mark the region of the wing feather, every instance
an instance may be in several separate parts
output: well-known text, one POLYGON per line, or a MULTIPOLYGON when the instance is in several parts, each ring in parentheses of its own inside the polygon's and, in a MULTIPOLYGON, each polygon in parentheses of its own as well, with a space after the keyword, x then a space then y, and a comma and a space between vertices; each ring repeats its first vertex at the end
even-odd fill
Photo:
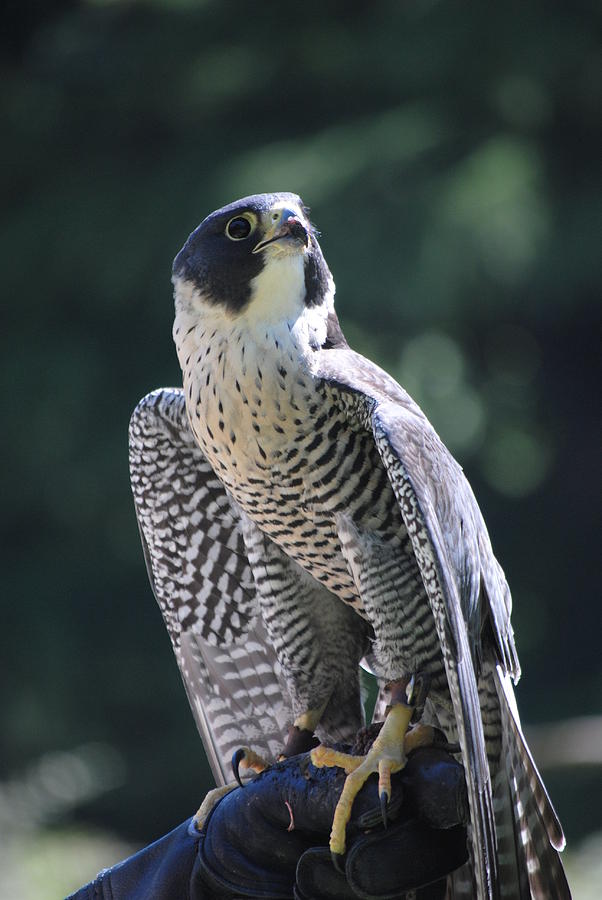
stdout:
POLYGON ((190 703, 214 775, 219 785, 231 780, 230 761, 234 748, 247 743, 268 759, 274 758, 282 745, 291 708, 274 650, 267 638, 257 600, 255 584, 242 534, 240 514, 195 442, 186 415, 184 394, 180 389, 161 389, 146 396, 136 407, 130 425, 130 471, 136 511, 151 586, 163 614, 190 703))
POLYGON ((510 595, 502 570, 494 558, 487 531, 471 488, 458 465, 415 402, 392 378, 372 363, 350 349, 334 349, 320 352, 314 373, 343 394, 350 415, 359 418, 364 427, 372 431, 398 501, 417 558, 438 631, 466 772, 472 823, 472 857, 478 897, 496 897, 499 891, 497 871, 496 844, 492 790, 477 685, 483 648, 481 644, 484 620, 489 619, 502 671, 517 679, 520 672, 510 622, 510 595))

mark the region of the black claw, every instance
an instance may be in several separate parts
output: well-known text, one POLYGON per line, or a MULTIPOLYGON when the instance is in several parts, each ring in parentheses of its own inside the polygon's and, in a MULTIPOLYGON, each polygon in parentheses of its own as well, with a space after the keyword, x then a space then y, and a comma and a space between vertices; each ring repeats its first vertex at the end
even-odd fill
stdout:
POLYGON ((239 768, 240 762, 244 759, 245 755, 245 748, 239 748, 233 754, 231 763, 233 772, 235 779, 241 788, 244 788, 244 784, 239 773, 239 768))
POLYGON ((386 791, 382 791, 380 795, 380 806, 382 822, 385 829, 387 829, 388 821, 387 815, 388 797, 386 791))
POLYGON ((344 876, 345 875, 344 860, 344 855, 333 851, 331 851, 331 857, 333 865, 336 871, 340 874, 344 876))

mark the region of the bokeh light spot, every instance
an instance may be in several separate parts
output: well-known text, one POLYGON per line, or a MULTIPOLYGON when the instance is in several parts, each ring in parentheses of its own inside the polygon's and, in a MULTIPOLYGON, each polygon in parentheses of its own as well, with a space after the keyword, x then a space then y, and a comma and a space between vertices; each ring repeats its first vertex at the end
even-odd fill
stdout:
POLYGON ((491 485, 505 495, 518 498, 529 494, 539 487, 549 472, 552 459, 552 455, 547 442, 524 429, 507 425, 487 444, 481 463, 484 476, 491 485))

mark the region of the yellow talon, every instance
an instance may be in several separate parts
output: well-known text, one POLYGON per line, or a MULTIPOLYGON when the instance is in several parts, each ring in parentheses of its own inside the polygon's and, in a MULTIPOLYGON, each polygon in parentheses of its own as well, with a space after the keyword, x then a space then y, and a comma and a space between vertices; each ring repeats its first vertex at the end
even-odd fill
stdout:
POLYGON ((351 815, 353 802, 370 773, 362 773, 357 769, 347 776, 343 789, 335 810, 330 838, 330 849, 333 854, 341 855, 345 853, 346 837, 346 827, 351 815))
MULTIPOLYGON (((347 775, 334 815, 330 840, 330 849, 333 854, 340 855, 345 852, 346 840, 346 827, 351 815, 352 806, 355 798, 371 774, 377 773, 379 777, 379 796, 389 798, 391 790, 391 774, 398 772, 404 767, 406 760, 404 742, 407 730, 414 711, 412 707, 402 703, 395 703, 390 709, 380 732, 366 756, 360 757, 342 753, 323 746, 314 749, 311 754, 312 763, 318 767, 327 766, 338 766, 344 769, 347 775)), ((412 739, 414 747, 426 741, 426 732, 421 732, 412 739)))
POLYGON ((313 733, 321 718, 325 708, 326 704, 323 704, 322 706, 316 709, 309 709, 305 712, 297 717, 294 722, 294 726, 302 730, 306 730, 313 733))
POLYGON ((404 742, 404 748, 406 755, 415 749, 422 746, 431 746, 435 741, 435 729, 430 725, 418 724, 407 732, 404 742))
POLYGON ((245 755, 242 761, 244 768, 253 770, 257 773, 260 773, 269 767, 269 763, 262 757, 254 751, 246 749, 245 755))
POLYGON ((390 801, 391 793, 391 779, 392 769, 388 760, 380 759, 378 763, 378 773, 379 777, 378 792, 380 798, 385 794, 387 803, 390 801))
POLYGON ((321 745, 311 750, 311 762, 316 768, 329 767, 341 767, 348 775, 359 767, 363 762, 365 757, 348 754, 326 746, 321 745))
POLYGON ((232 768, 237 783, 240 787, 244 786, 240 775, 239 768, 250 769, 259 774, 269 767, 269 763, 264 760, 259 754, 247 747, 242 747, 235 751, 232 757, 232 768))

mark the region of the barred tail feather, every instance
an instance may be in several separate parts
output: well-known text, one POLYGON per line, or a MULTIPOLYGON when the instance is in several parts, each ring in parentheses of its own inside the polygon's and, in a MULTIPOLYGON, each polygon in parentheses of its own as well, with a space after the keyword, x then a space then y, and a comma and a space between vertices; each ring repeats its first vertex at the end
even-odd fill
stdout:
POLYGON ((508 885, 508 892, 502 891, 503 898, 535 898, 539 900, 570 900, 570 891, 558 851, 564 847, 564 837, 560 823, 522 734, 513 693, 508 677, 497 669, 497 685, 501 711, 502 737, 502 769, 494 781, 494 798, 501 886, 508 885))

